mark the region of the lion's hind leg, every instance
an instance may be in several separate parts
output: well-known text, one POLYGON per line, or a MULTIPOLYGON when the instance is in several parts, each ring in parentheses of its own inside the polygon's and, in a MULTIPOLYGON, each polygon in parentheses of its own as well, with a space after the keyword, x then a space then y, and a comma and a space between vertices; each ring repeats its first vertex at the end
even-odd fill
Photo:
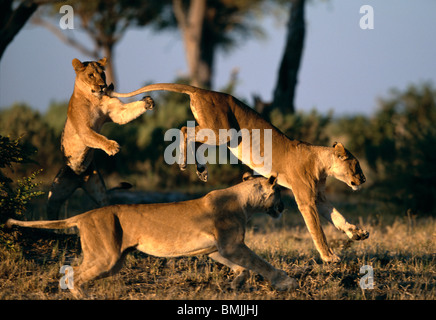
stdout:
POLYGON ((108 212, 102 211, 93 211, 92 219, 88 219, 78 226, 80 233, 81 244, 83 255, 83 260, 81 265, 76 268, 74 276, 74 285, 81 289, 85 283, 93 280, 110 276, 116 274, 121 268, 127 252, 121 248, 122 236, 121 226, 117 217, 108 212))
POLYGON ((60 209, 64 202, 73 194, 75 190, 81 186, 82 180, 80 176, 74 173, 72 169, 65 164, 60 170, 56 176, 53 182, 50 190, 48 194, 47 205, 47 218, 50 220, 56 220, 60 217, 58 217, 60 209))
POLYGON ((216 146, 228 143, 231 137, 227 136, 221 141, 218 128, 215 130, 197 125, 194 127, 187 127, 185 126, 181 128, 181 138, 182 142, 180 145, 180 153, 179 166, 183 172, 186 168, 188 163, 196 163, 196 172, 199 179, 204 182, 208 181, 207 159, 204 153, 208 148, 203 145, 216 146), (188 152, 190 152, 189 156, 194 160, 188 161, 188 152))
POLYGON ((97 169, 94 163, 93 163, 88 170, 84 178, 84 182, 82 186, 86 193, 96 205, 100 207, 109 205, 109 198, 108 200, 107 190, 103 179, 101 175, 97 169))
POLYGON ((198 148, 202 145, 204 141, 198 141, 197 138, 198 126, 195 127, 195 131, 192 131, 185 126, 181 128, 181 138, 182 142, 180 145, 180 157, 178 163, 181 171, 185 171, 187 167, 188 159, 188 152, 192 153, 189 156, 195 159, 190 161, 191 165, 194 161, 196 165, 196 172, 199 179, 204 182, 207 182, 208 178, 208 171, 203 157, 197 152, 198 148), (189 147, 187 146, 192 143, 194 143, 194 147, 189 147), (200 155, 200 159, 196 158, 200 155))

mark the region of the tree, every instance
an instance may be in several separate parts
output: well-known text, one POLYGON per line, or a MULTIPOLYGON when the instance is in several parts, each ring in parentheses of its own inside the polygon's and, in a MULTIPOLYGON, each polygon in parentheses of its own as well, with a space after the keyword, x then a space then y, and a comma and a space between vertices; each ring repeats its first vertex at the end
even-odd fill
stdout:
POLYGON ((191 79, 191 84, 195 86, 201 86, 201 80, 199 72, 200 52, 200 48, 203 29, 203 25, 206 9, 206 0, 192 0, 187 10, 183 9, 182 0, 173 0, 173 10, 182 35, 185 48, 187 62, 191 79))
POLYGON ((295 113, 295 108, 294 102, 295 96, 295 91, 298 80, 298 75, 304 43, 305 33, 305 25, 304 12, 305 0, 292 0, 290 8, 290 16, 287 28, 287 32, 286 43, 278 74, 278 77, 273 96, 272 108, 277 108, 284 112, 295 113))
POLYGON ((39 5, 40 5, 56 1, 57 0, 33 0, 35 1, 25 0, 18 1, 12 0, 2 0, 0 3, 0 59, 1 59, 7 47, 37 9, 39 5))
POLYGON ((80 18, 80 27, 91 39, 93 43, 93 49, 88 48, 68 35, 68 31, 62 32, 58 26, 55 26, 38 16, 32 21, 47 28, 51 31, 61 40, 67 44, 72 46, 87 56, 97 60, 103 57, 107 57, 108 61, 106 68, 107 83, 115 82, 116 78, 114 66, 114 48, 116 44, 122 37, 128 28, 133 25, 145 25, 153 21, 168 3, 164 1, 121 0, 71 0, 55 4, 52 11, 58 13, 61 6, 66 5, 70 5, 74 10, 74 14, 80 18))
MULTIPOLYGON (((260 28, 252 22, 256 19, 249 19, 255 12, 259 12, 259 8, 263 1, 259 0, 243 0, 239 1, 219 0, 191 0, 187 1, 179 0, 173 0, 173 11, 176 23, 181 32, 184 44, 190 79, 192 85, 201 87, 212 88, 213 69, 215 60, 215 55, 218 48, 228 50, 244 39, 236 37, 240 34, 244 37, 263 34, 260 28)), ((174 23, 167 21, 162 27, 174 27, 174 23)))

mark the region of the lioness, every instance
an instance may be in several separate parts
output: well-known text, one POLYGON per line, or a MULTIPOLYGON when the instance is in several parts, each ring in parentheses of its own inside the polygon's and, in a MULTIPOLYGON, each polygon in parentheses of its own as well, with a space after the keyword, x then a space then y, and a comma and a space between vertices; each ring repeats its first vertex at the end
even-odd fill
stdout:
POLYGON ((93 210, 65 220, 25 222, 9 219, 6 224, 9 228, 13 225, 25 227, 62 229, 75 226, 79 229, 83 254, 83 263, 74 270, 74 294, 80 294, 82 285, 89 280, 114 274, 120 269, 124 258, 129 249, 137 249, 148 254, 160 257, 173 257, 189 255, 207 254, 216 261, 228 266, 238 274, 231 284, 234 289, 243 284, 250 270, 263 275, 279 290, 285 290, 296 287, 296 281, 286 275, 284 271, 275 268, 258 256, 245 245, 244 240, 246 224, 254 212, 264 211, 275 218, 279 217, 283 209, 279 189, 277 185, 277 176, 273 174, 268 180, 262 177, 247 178, 241 183, 229 188, 213 191, 201 198, 194 200, 162 204, 114 205, 93 210))
MULTIPOLYGON (((332 176, 344 182, 354 190, 358 189, 366 180, 358 161, 341 143, 336 143, 331 147, 315 146, 305 142, 290 139, 274 126, 265 120, 255 111, 231 95, 179 84, 167 84, 163 83, 146 86, 130 93, 125 94, 113 92, 107 94, 116 97, 130 97, 141 93, 159 90, 165 90, 188 94, 190 98, 190 106, 193 114, 198 124, 195 128, 196 133, 203 129, 213 130, 217 138, 220 136, 220 129, 249 130, 251 141, 257 141, 257 150, 264 150, 264 132, 268 129, 272 131, 272 154, 270 158, 272 163, 260 166, 253 161, 253 149, 243 150, 243 143, 239 143, 236 148, 228 146, 232 153, 248 166, 264 176, 268 176, 270 172, 266 168, 278 173, 278 183, 283 186, 292 190, 299 209, 302 214, 315 245, 323 260, 327 262, 334 262, 340 260, 329 247, 321 226, 318 213, 322 215, 350 238, 354 240, 362 240, 368 237, 369 233, 349 223, 332 205, 328 203, 324 194, 326 178, 332 176), (260 129, 260 138, 256 138, 252 133, 254 129, 260 129)), ((228 142, 235 137, 228 136, 226 141, 203 141, 195 134, 196 142, 216 145, 228 142)), ((197 166, 197 172, 203 181, 207 176, 205 167, 197 166)), ((182 153, 185 157, 185 162, 181 165, 183 170, 186 162, 186 152, 182 153)), ((186 126, 181 131, 186 133, 186 126)))
POLYGON ((107 87, 104 69, 107 60, 104 58, 98 61, 82 62, 75 58, 72 62, 76 75, 74 90, 69 102, 67 117, 61 140, 61 147, 66 163, 61 169, 55 178, 48 196, 47 213, 49 219, 57 219, 59 210, 64 201, 78 188, 82 187, 93 200, 100 206, 108 204, 105 185, 93 162, 94 149, 102 149, 110 156, 114 155, 120 150, 117 142, 109 139, 98 133, 105 122, 113 122, 120 124, 125 124, 141 115, 146 111, 153 108, 154 102, 150 97, 145 97, 140 101, 124 104, 118 99, 109 97, 106 93, 107 87))

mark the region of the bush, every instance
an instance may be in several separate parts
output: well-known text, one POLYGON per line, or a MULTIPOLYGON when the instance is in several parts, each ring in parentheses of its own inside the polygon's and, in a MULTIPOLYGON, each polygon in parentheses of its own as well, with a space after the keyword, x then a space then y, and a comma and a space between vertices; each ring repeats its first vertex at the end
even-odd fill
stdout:
POLYGON ((436 90, 427 84, 420 86, 411 86, 404 92, 393 90, 390 98, 379 100, 380 109, 373 117, 369 118, 361 116, 339 119, 335 131, 340 131, 348 137, 348 146, 352 151, 357 150, 356 154, 365 158, 373 173, 374 182, 372 195, 384 201, 393 201, 401 205, 405 211, 409 210, 430 213, 436 210, 436 170, 435 166, 436 160, 436 90))
POLYGON ((35 191, 34 190, 38 184, 33 182, 39 171, 34 172, 29 176, 19 180, 15 183, 3 173, 4 168, 14 169, 12 168, 13 163, 20 163, 31 162, 30 156, 34 153, 34 150, 28 148, 27 146, 20 144, 20 138, 11 141, 9 137, 0 136, 0 224, 4 223, 8 218, 15 217, 23 214, 26 208, 27 203, 33 198, 43 194, 43 192, 35 191))
POLYGON ((436 90, 427 85, 421 87, 411 86, 403 93, 394 90, 392 98, 381 101, 381 109, 374 118, 372 125, 372 148, 369 158, 373 167, 379 174, 384 187, 388 188, 384 191, 390 193, 394 199, 400 202, 408 209, 424 212, 434 211, 436 204, 436 164, 436 90))
POLYGON ((17 167, 15 174, 21 176, 28 176, 37 169, 36 163, 39 167, 43 167, 47 173, 54 175, 61 166, 62 159, 62 155, 60 151, 60 137, 55 134, 54 130, 44 119, 39 112, 34 110, 28 106, 23 104, 14 104, 11 108, 0 111, 0 135, 12 137, 14 138, 19 137, 20 144, 24 149, 29 150, 38 151, 37 157, 35 157, 35 161, 30 162, 34 165, 21 166, 17 167))
POLYGON ((312 110, 310 113, 298 112, 294 114, 289 113, 285 114, 278 109, 273 109, 269 116, 271 123, 275 126, 290 138, 307 142, 316 145, 328 145, 330 139, 329 137, 327 128, 332 120, 332 115, 330 114, 325 116, 320 114, 315 110, 312 110))

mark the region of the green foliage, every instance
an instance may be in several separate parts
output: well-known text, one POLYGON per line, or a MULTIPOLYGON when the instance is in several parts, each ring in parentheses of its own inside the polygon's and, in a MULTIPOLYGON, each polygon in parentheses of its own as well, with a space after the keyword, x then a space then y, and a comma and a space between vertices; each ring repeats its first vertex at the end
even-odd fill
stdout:
POLYGON ((30 157, 34 152, 29 150, 27 147, 19 143, 21 138, 14 140, 0 135, 0 223, 4 223, 8 218, 23 214, 26 209, 27 203, 33 198, 43 194, 43 192, 33 190, 39 185, 33 182, 36 176, 41 171, 36 171, 29 176, 18 180, 16 184, 4 174, 3 170, 7 168, 11 170, 13 169, 12 165, 15 163, 22 163, 31 161, 30 157))
POLYGON ((336 131, 340 130, 349 137, 348 147, 352 150, 359 150, 360 155, 366 158, 367 162, 375 176, 373 195, 387 201, 394 201, 402 205, 405 211, 409 209, 421 212, 433 212, 436 208, 436 186, 434 182, 436 178, 436 169, 434 165, 436 161, 436 90, 427 84, 419 87, 411 85, 404 93, 394 89, 390 98, 380 100, 380 109, 371 119, 362 116, 340 119, 336 131))
POLYGON ((43 115, 42 119, 53 131, 56 140, 60 140, 60 137, 66 121, 67 116, 68 104, 67 102, 52 102, 49 107, 47 112, 43 115))
MULTIPOLYGON (((48 169, 53 169, 53 164, 56 164, 56 170, 61 162, 60 142, 60 138, 56 135, 54 130, 39 113, 28 106, 23 104, 14 104, 11 108, 0 111, 0 135, 14 137, 20 137, 20 143, 25 149, 29 150, 28 155, 31 149, 35 152, 38 149, 38 154, 34 162, 37 162, 39 166, 48 169)), ((21 166, 16 168, 16 174, 23 176, 27 176, 36 169, 35 166, 21 166)), ((56 116, 60 122, 62 118, 57 115, 56 116)), ((50 111, 54 110, 50 107, 50 111)), ((63 122, 66 122, 64 117, 63 122)), ((46 115, 49 117, 50 113, 46 115)))
POLYGON ((331 114, 324 116, 320 114, 315 110, 313 110, 309 113, 298 112, 294 114, 289 113, 285 114, 278 109, 273 109, 270 114, 271 123, 292 139, 302 140, 317 145, 327 145, 329 142, 329 137, 327 133, 327 128, 331 120, 331 114))
POLYGON ((416 210, 427 212, 435 209, 436 189, 436 169, 434 165, 436 161, 436 90, 426 85, 420 88, 411 85, 404 94, 395 90, 391 99, 381 101, 382 108, 376 115, 372 124, 372 154, 370 158, 374 169, 380 173, 382 181, 387 190, 391 189, 391 195, 407 207, 416 210))

